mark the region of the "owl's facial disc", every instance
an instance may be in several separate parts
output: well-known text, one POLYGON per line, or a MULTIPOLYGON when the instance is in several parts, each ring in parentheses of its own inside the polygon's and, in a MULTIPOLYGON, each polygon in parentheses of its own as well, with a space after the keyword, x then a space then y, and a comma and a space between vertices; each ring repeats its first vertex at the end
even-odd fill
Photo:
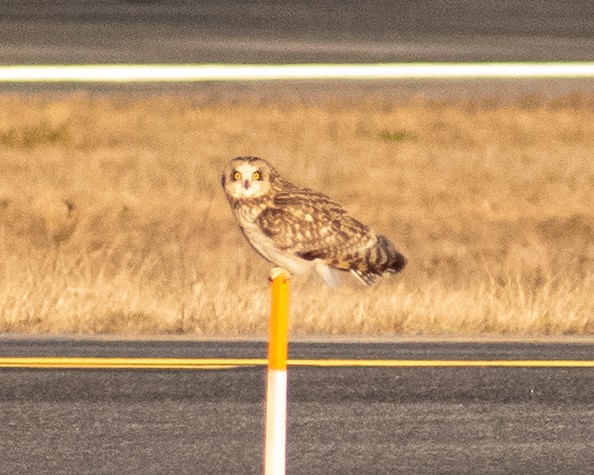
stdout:
POLYGON ((250 163, 241 163, 231 171, 230 181, 227 186, 230 194, 235 198, 254 198, 259 197, 267 193, 270 189, 269 181, 265 179, 263 172, 258 166, 250 163))

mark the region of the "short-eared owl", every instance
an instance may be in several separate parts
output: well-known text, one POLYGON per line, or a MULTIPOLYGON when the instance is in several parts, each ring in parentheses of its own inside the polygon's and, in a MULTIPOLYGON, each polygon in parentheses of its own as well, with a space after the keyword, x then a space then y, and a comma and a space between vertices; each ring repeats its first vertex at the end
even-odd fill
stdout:
POLYGON ((366 226, 348 215, 344 208, 324 194, 305 188, 301 188, 283 179, 267 161, 257 157, 238 157, 230 161, 222 176, 222 185, 239 226, 250 244, 258 253, 270 262, 295 274, 305 274, 315 269, 331 287, 337 285, 339 271, 350 272, 368 286, 380 275, 399 272, 406 265, 406 260, 385 236, 377 235, 366 226))

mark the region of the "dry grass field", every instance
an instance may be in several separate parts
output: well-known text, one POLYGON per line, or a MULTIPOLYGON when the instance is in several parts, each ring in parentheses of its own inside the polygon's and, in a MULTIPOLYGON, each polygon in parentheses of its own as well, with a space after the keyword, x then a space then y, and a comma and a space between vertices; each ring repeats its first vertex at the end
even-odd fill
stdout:
POLYGON ((369 289, 349 280, 336 291, 297 277, 293 280, 292 331, 294 335, 331 334, 354 335, 557 335, 594 333, 594 94, 544 99, 525 97, 512 101, 489 99, 452 100, 359 98, 305 101, 290 97, 230 99, 205 96, 127 96, 76 95, 0 96, 0 332, 95 334, 187 334, 213 336, 263 336, 267 329, 269 265, 251 250, 236 227, 220 187, 220 172, 229 158, 250 153, 269 159, 290 181, 322 190, 342 203, 353 215, 389 237, 410 260, 406 271, 369 289))

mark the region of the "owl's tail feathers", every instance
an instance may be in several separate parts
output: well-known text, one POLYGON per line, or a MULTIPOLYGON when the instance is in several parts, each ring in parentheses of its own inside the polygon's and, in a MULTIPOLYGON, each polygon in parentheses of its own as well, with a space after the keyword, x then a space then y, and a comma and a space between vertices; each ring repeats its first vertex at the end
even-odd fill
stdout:
POLYGON ((366 251, 365 259, 359 262, 351 268, 351 272, 362 282, 367 285, 373 284, 377 278, 385 274, 394 274, 400 272, 406 265, 407 261, 405 257, 395 249, 392 243, 384 236, 378 234, 376 245, 366 251))
POLYGON ((381 269, 385 273, 397 273, 401 271, 406 265, 407 261, 405 257, 400 253, 396 250, 392 244, 385 236, 379 235, 378 238, 378 242, 377 246, 381 249, 381 252, 385 253, 386 257, 385 263, 381 269))

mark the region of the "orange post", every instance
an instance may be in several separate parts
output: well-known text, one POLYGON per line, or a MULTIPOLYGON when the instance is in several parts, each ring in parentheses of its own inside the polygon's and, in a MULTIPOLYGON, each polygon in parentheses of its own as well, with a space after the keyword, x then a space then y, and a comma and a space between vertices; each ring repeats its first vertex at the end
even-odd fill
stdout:
POLYGON ((284 475, 286 464, 285 458, 286 442, 287 373, 288 339, 289 313, 289 275, 287 271, 281 268, 274 268, 271 272, 271 311, 269 325, 267 386, 266 399, 266 422, 264 468, 264 475, 284 475))
POLYGON ((271 273, 271 311, 269 325, 268 358, 268 368, 276 370, 286 370, 287 366, 288 344, 289 294, 289 281, 287 272, 280 272, 274 278, 271 273))

